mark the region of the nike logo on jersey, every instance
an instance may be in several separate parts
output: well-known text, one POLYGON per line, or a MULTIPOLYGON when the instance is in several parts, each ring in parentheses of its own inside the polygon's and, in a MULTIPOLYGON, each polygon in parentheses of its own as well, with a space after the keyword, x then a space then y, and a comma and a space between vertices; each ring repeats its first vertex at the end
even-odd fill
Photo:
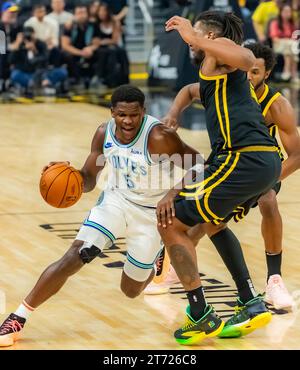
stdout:
POLYGON ((103 146, 106 148, 111 148, 113 145, 113 143, 109 142, 108 142, 103 146))

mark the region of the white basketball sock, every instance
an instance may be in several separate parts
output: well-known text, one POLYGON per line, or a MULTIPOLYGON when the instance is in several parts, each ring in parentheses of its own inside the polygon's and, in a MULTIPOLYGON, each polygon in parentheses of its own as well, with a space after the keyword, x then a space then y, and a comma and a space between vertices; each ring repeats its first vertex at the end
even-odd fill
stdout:
POLYGON ((19 316, 26 319, 27 320, 31 314, 32 314, 35 309, 26 303, 25 300, 22 303, 14 313, 18 316, 19 316))

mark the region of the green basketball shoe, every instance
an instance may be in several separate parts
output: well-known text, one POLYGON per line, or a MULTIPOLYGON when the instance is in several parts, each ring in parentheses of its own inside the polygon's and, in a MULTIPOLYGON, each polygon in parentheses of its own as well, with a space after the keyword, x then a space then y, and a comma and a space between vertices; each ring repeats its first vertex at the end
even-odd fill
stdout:
POLYGON ((235 308, 235 314, 226 322, 224 327, 222 331, 218 336, 221 338, 235 338, 243 336, 248 334, 266 325, 271 321, 272 315, 267 309, 263 301, 263 298, 259 295, 244 304, 238 297, 237 302, 238 304, 235 308))
POLYGON ((186 312, 187 316, 186 321, 183 327, 175 331, 174 335, 177 342, 183 345, 194 345, 200 342, 204 339, 208 337, 213 337, 218 335, 223 329, 224 323, 214 311, 213 307, 207 304, 204 315, 197 321, 193 320, 190 314, 190 306, 187 307, 186 312))

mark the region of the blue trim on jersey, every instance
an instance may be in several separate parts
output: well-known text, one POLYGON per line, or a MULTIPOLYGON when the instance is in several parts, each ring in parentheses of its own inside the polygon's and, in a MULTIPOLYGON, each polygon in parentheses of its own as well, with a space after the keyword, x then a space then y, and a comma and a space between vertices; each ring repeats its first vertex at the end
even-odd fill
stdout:
POLYGON ((106 236, 107 237, 109 238, 112 243, 116 240, 114 239, 112 239, 109 235, 108 236, 106 232, 97 227, 84 222, 83 225, 83 226, 90 227, 95 229, 106 236))
POLYGON ((144 269, 153 269, 154 262, 151 264, 144 264, 140 262, 137 261, 133 258, 127 253, 127 259, 130 263, 139 268, 144 269))
POLYGON ((145 159, 148 164, 149 165, 153 164, 150 157, 147 146, 148 144, 148 139, 151 129, 155 126, 161 124, 161 122, 159 121, 154 121, 148 128, 145 136, 144 147, 144 151, 143 149, 145 159))
POLYGON ((97 223, 92 221, 87 218, 83 223, 84 227, 85 226, 91 227, 99 231, 104 234, 105 234, 113 243, 115 239, 116 241, 116 237, 107 229, 103 226, 97 223))
POLYGON ((147 122, 148 115, 145 115, 143 121, 139 130, 136 136, 131 143, 127 144, 123 144, 119 143, 115 137, 113 131, 112 133, 112 129, 111 124, 109 128, 112 139, 117 146, 123 148, 128 148, 132 146, 137 142, 141 135, 145 126, 146 120, 147 122))
POLYGON ((111 120, 110 120, 107 125, 105 135, 103 144, 102 149, 104 155, 105 148, 106 150, 105 146, 107 139, 109 127, 111 126, 111 120))
POLYGON ((130 256, 128 252, 127 253, 127 257, 128 261, 134 265, 135 266, 144 269, 152 269, 158 257, 161 252, 162 248, 157 254, 154 260, 151 264, 146 264, 138 261, 131 256, 130 256))

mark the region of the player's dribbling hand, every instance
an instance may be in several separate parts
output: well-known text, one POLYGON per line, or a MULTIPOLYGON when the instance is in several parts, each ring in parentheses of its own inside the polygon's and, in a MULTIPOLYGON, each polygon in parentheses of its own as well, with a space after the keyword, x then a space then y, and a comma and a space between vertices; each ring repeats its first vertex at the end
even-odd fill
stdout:
POLYGON ((195 32, 190 21, 188 19, 181 17, 178 16, 174 16, 168 20, 165 24, 165 30, 168 32, 173 30, 177 30, 181 36, 184 41, 189 44, 192 44, 192 41, 194 37, 195 32))
POLYGON ((171 225, 172 223, 172 218, 175 217, 175 213, 174 200, 176 196, 179 192, 180 190, 171 189, 159 202, 157 205, 156 211, 158 226, 165 228, 166 228, 168 224, 171 225))
POLYGON ((171 116, 167 116, 169 115, 166 116, 162 118, 161 122, 167 126, 167 127, 172 128, 175 130, 177 130, 179 128, 180 124, 177 119, 171 116))
POLYGON ((47 165, 43 167, 42 172, 42 174, 50 167, 56 164, 64 164, 69 166, 70 164, 70 162, 68 161, 57 161, 55 162, 51 162, 47 165))

